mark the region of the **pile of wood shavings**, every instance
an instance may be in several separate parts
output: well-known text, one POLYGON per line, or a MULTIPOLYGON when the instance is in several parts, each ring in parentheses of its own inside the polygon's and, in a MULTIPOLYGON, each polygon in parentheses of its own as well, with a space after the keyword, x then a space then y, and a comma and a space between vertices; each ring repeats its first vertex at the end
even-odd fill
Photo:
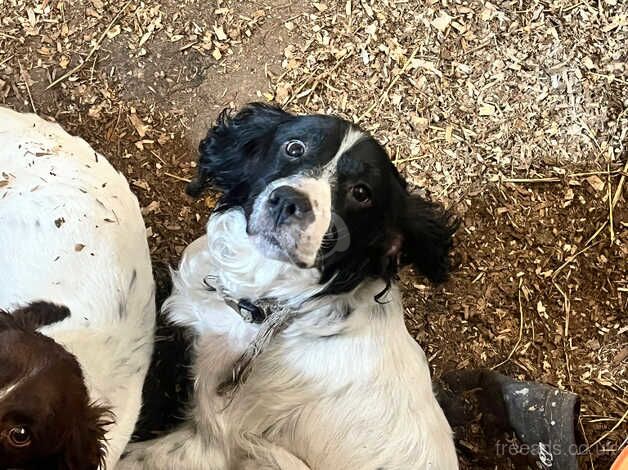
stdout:
POLYGON ((628 31, 627 6, 619 1, 604 1, 594 5, 561 0, 545 2, 497 2, 451 1, 407 2, 385 1, 369 3, 351 0, 326 4, 314 3, 314 11, 284 23, 284 28, 297 29, 304 40, 298 45, 290 44, 285 48, 282 74, 274 77, 273 99, 302 111, 337 112, 363 125, 385 142, 393 158, 417 186, 429 188, 438 198, 449 197, 453 202, 479 183, 500 174, 533 176, 542 171, 545 175, 548 167, 573 163, 602 168, 619 160, 628 136, 628 72, 625 60, 628 31))

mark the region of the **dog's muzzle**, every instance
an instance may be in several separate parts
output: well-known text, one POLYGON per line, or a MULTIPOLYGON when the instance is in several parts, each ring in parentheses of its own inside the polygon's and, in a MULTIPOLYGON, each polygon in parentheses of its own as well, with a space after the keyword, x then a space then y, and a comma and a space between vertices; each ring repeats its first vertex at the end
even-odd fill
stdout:
POLYGON ((264 190, 257 198, 248 221, 247 231, 264 255, 278 260, 290 262, 300 267, 313 267, 325 234, 331 222, 331 190, 328 181, 302 176, 293 176, 275 181, 264 190))

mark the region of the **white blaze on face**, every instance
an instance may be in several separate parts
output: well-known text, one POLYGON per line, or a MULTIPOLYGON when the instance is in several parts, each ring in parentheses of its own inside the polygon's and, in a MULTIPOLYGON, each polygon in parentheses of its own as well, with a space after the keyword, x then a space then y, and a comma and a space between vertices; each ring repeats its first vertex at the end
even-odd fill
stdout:
POLYGON ((347 131, 336 153, 332 159, 323 169, 322 177, 330 182, 334 181, 337 170, 338 162, 343 155, 363 138, 365 137, 365 134, 357 128, 352 127, 347 131))
POLYGON ((314 216, 313 222, 303 229, 302 233, 296 245, 298 258, 308 266, 312 266, 316 259, 317 254, 331 221, 331 189, 329 183, 323 180, 310 178, 298 178, 293 187, 304 194, 309 198, 314 216))
POLYGON ((0 401, 1 401, 9 396, 12 392, 18 388, 21 383, 21 380, 20 380, 2 389, 0 389, 0 401))

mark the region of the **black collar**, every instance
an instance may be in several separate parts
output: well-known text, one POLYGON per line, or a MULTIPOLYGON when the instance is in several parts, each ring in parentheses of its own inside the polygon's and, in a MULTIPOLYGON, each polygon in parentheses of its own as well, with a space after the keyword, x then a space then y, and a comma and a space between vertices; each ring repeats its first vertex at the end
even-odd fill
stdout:
POLYGON ((219 293, 226 305, 232 308, 245 322, 259 324, 263 323, 272 312, 268 301, 259 301, 260 306, 246 298, 235 299, 228 296, 211 284, 211 281, 215 281, 215 276, 208 275, 202 280, 208 291, 219 293), (265 308, 262 304, 266 304, 265 308))

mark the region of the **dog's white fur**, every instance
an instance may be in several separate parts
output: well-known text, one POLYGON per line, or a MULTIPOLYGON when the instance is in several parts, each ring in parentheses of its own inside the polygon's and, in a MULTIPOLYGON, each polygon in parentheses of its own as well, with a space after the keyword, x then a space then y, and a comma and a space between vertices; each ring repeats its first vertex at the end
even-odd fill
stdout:
POLYGON ((176 431, 156 440, 129 446, 129 456, 120 460, 119 469, 171 470, 284 469, 341 470, 456 469, 458 465, 450 428, 433 394, 427 360, 424 353, 406 331, 399 291, 394 286, 384 304, 377 304, 372 297, 384 287, 380 282, 368 282, 346 295, 321 297, 314 301, 306 301, 322 288, 317 282, 320 273, 314 269, 303 269, 264 257, 246 234, 246 219, 238 208, 211 216, 205 235, 186 248, 178 273, 174 275, 175 292, 164 306, 173 322, 193 328, 196 334, 195 391, 189 422, 176 431), (217 385, 230 376, 232 367, 256 334, 258 326, 243 321, 215 292, 208 291, 202 281, 209 275, 233 298, 276 298, 284 304, 303 313, 255 359, 251 374, 230 399, 216 394, 217 385))
POLYGON ((75 355, 83 371, 91 399, 112 408, 116 423, 108 428, 106 467, 112 469, 129 440, 139 414, 143 382, 151 358, 155 317, 154 286, 145 229, 137 200, 124 177, 82 139, 68 135, 60 126, 30 114, 22 114, 0 107, 0 257, 0 308, 10 311, 33 301, 42 300, 67 306, 71 311, 71 317, 40 330, 75 355))

